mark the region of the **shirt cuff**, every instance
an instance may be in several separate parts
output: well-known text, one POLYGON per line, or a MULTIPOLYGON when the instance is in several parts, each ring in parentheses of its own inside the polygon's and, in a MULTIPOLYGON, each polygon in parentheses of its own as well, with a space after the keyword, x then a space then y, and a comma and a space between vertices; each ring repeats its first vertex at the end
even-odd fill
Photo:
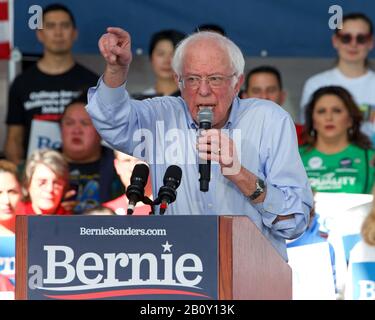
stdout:
POLYGON ((115 88, 108 87, 103 80, 103 76, 101 76, 99 80, 96 88, 98 96, 101 102, 105 105, 112 105, 117 104, 121 101, 123 101, 127 98, 127 94, 125 88, 126 82, 120 86, 115 88))
POLYGON ((266 195, 265 200, 261 203, 253 204, 256 209, 262 214, 262 218, 264 222, 267 226, 271 228, 272 224, 275 219, 280 213, 284 211, 283 203, 285 202, 285 196, 283 192, 279 189, 267 183, 266 188, 266 195))

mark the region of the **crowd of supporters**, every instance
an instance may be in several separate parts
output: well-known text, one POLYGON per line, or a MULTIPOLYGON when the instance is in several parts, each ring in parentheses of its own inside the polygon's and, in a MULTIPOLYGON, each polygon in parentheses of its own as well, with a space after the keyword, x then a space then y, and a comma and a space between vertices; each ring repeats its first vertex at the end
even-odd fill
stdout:
MULTIPOLYGON (((20 214, 32 215, 51 214, 69 215, 76 214, 126 214, 127 200, 124 192, 129 184, 132 170, 140 160, 104 146, 86 110, 88 88, 95 85, 99 76, 74 61, 72 47, 78 33, 73 15, 67 7, 59 4, 47 6, 43 12, 44 28, 37 31, 38 40, 43 44, 43 56, 36 64, 19 75, 12 84, 9 91, 5 153, 6 160, 0 160, 0 235, 15 234, 15 215, 20 214), (36 149, 28 154, 29 138, 33 120, 55 121, 59 123, 62 144, 57 150, 47 149, 36 149)), ((374 45, 372 21, 361 12, 345 15, 342 29, 336 30, 332 37, 332 44, 338 55, 335 67, 322 73, 313 76, 306 81, 302 94, 300 123, 295 123, 300 154, 313 190, 319 192, 372 193, 374 180, 375 106, 375 75, 368 61, 368 55, 374 45)), ((171 62, 176 45, 185 37, 185 33, 170 29, 156 32, 150 40, 149 57, 156 78, 153 86, 133 95, 134 100, 164 95, 180 95, 179 88, 174 78, 171 62)), ((275 67, 264 65, 249 71, 240 95, 244 99, 268 99, 283 107, 286 97, 281 74, 275 67)), ((203 25, 194 31, 208 30, 225 34, 224 30, 214 25, 203 25)), ((149 205, 139 205, 133 214, 147 214, 151 211, 149 205)), ((152 199, 151 181, 146 186, 146 195, 152 199)), ((314 224, 310 224, 310 231, 316 233, 316 216, 312 214, 314 224)), ((366 225, 373 224, 373 217, 366 220, 366 225)), ((374 246, 371 239, 367 244, 374 246)))

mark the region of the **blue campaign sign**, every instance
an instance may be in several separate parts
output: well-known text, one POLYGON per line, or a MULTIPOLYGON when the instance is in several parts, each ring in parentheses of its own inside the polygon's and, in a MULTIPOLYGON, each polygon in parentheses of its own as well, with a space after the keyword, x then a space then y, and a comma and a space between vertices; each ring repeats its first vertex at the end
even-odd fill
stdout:
POLYGON ((358 263, 353 263, 352 267, 353 295, 354 300, 375 300, 375 262, 360 262, 358 263))
POLYGON ((112 216, 68 216, 64 217, 50 216, 38 217, 29 217, 28 230, 28 299, 204 299, 218 299, 218 216, 112 216))
POLYGON ((344 251, 347 264, 349 261, 350 251, 352 250, 356 243, 358 243, 361 239, 361 235, 357 233, 358 234, 343 235, 342 239, 343 243, 344 251))
POLYGON ((13 285, 14 285, 15 279, 15 236, 0 236, 0 275, 2 275, 8 278, 13 285))

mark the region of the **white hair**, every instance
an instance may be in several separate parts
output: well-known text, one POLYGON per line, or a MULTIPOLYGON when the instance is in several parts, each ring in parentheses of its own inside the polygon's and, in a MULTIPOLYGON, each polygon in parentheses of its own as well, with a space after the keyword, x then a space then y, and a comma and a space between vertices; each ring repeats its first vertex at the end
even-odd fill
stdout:
POLYGON ((205 31, 201 31, 203 32, 198 32, 191 35, 186 38, 179 43, 175 51, 172 62, 172 67, 174 71, 179 77, 182 76, 182 72, 183 62, 187 47, 193 43, 199 41, 210 40, 214 41, 226 51, 230 60, 233 71, 237 77, 237 78, 244 73, 245 60, 241 51, 237 45, 232 41, 226 37, 219 34, 215 32, 205 31))

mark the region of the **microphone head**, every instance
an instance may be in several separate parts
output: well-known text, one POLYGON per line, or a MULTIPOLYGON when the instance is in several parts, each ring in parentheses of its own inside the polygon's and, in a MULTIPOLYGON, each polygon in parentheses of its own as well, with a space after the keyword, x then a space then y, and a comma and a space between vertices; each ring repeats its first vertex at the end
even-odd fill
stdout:
POLYGON ((146 164, 142 163, 135 165, 131 177, 131 184, 133 184, 139 182, 143 185, 143 188, 146 184, 148 179, 149 172, 149 168, 146 164))
POLYGON ((170 182, 172 182, 175 184, 174 188, 177 189, 180 184, 182 175, 182 171, 180 167, 176 165, 172 165, 168 167, 165 173, 163 180, 164 185, 166 185, 170 182))
POLYGON ((200 123, 203 122, 207 122, 211 124, 213 116, 212 107, 208 106, 204 107, 200 107, 198 114, 198 120, 200 123))

